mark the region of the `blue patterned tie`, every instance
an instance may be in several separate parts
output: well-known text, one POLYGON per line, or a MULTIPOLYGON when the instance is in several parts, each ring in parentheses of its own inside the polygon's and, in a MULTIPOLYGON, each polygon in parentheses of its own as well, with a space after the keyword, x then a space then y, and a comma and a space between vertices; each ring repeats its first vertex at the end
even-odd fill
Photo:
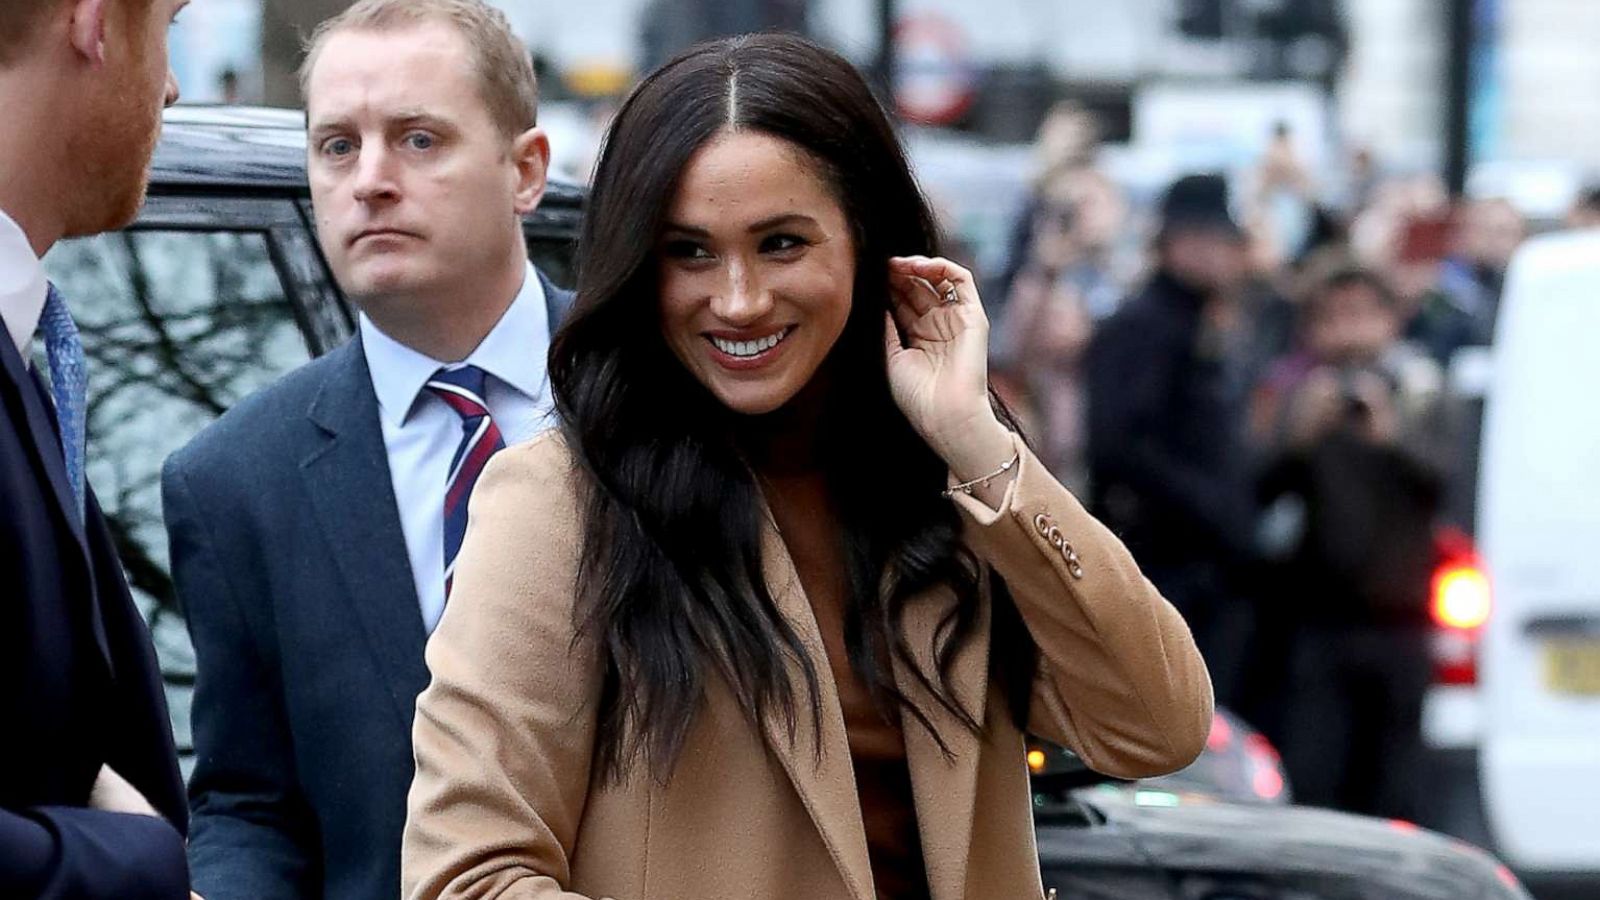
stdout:
POLYGON ((55 405, 68 478, 74 494, 80 519, 85 515, 85 475, 87 365, 78 330, 65 303, 55 286, 51 283, 40 321, 48 363, 52 393, 55 405))

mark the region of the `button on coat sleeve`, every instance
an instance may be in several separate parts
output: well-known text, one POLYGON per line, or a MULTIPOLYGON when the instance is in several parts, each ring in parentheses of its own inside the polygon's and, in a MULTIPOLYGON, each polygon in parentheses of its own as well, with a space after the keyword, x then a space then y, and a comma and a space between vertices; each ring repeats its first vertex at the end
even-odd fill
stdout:
POLYGON ((970 497, 957 494, 955 501, 967 516, 966 541, 1004 580, 1039 651, 1039 668, 1030 709, 1029 731, 1074 750, 1093 770, 1117 777, 1149 777, 1182 769, 1200 754, 1209 730, 1214 703, 1208 674, 1185 621, 1143 575, 1128 550, 1017 440, 1022 461, 997 511, 970 497))

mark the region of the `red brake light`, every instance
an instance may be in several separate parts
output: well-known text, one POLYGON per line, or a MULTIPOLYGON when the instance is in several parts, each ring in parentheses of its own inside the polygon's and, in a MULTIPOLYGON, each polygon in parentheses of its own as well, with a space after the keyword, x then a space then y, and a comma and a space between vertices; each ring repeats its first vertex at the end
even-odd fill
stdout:
POLYGON ((1281 759, 1277 750, 1264 736, 1258 733, 1252 733, 1245 737, 1243 745, 1252 770, 1251 781, 1251 788, 1258 797, 1264 800, 1275 800, 1282 796, 1287 786, 1281 768, 1281 759))
POLYGON ((1234 735, 1232 727, 1224 716, 1218 714, 1213 717, 1207 740, 1207 748, 1214 752, 1221 752, 1225 750, 1232 744, 1234 735))
POLYGON ((1283 794, 1285 784, 1283 776, 1277 769, 1264 767, 1256 770, 1252 777, 1252 789, 1258 797, 1264 800, 1271 800, 1276 799, 1283 794))
POLYGON ((1477 632, 1441 626, 1433 633, 1431 650, 1435 672, 1435 681, 1441 685, 1470 686, 1477 684, 1477 632))
POLYGON ((1280 764, 1281 758, 1279 752, 1265 736, 1258 733, 1251 733, 1245 739, 1245 747, 1247 753, 1259 759, 1267 761, 1274 765, 1280 764))
POLYGON ((1435 626, 1432 651, 1436 682, 1443 685, 1472 686, 1477 683, 1477 648, 1480 631, 1490 618, 1492 611, 1491 587, 1469 535, 1453 527, 1442 527, 1435 532, 1436 568, 1432 579, 1429 601, 1430 618, 1435 626))
POLYGON ((1491 598, 1488 578, 1478 566, 1470 562, 1452 562, 1440 567, 1433 577, 1430 610, 1435 624, 1461 630, 1476 630, 1487 622, 1491 611, 1491 598))

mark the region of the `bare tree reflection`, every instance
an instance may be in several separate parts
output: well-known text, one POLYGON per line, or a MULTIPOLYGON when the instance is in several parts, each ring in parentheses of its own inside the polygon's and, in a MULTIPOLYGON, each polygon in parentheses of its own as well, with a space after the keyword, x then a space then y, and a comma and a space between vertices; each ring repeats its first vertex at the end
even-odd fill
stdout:
MULTIPOLYGON (((90 474, 130 583, 148 616, 168 685, 181 689, 193 683, 193 665, 169 569, 159 493, 160 468, 167 456, 236 402, 310 356, 283 287, 270 260, 266 236, 258 232, 136 231, 66 242, 45 260, 52 279, 72 301, 90 366, 88 414, 90 474)), ((187 737, 187 703, 173 701, 175 731, 187 737)))

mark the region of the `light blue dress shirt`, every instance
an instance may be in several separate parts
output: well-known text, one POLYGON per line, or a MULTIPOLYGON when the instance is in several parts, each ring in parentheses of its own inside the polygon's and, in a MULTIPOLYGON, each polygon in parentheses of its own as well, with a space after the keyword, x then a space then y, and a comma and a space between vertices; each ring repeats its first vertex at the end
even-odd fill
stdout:
MULTIPOLYGON (((423 389, 426 382, 443 364, 387 336, 364 313, 358 322, 376 396, 393 487, 425 628, 431 634, 444 610, 443 509, 449 465, 462 434, 460 417, 439 399, 423 389)), ((479 345, 460 365, 476 365, 488 374, 485 401, 508 446, 527 441, 556 423, 545 365, 551 330, 540 277, 529 263, 522 288, 504 315, 479 345)))

